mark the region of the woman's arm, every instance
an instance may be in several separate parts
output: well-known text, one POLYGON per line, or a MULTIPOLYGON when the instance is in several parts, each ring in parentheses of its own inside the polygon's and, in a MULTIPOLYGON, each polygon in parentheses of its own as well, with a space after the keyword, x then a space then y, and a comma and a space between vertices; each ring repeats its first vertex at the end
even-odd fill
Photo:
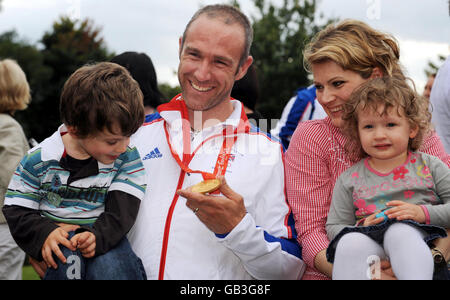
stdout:
POLYGON ((439 158, 440 159, 450 167, 450 155, 447 154, 439 137, 434 130, 429 136, 425 137, 421 147, 418 151, 426 153, 439 158))
POLYGON ((327 148, 329 149, 328 137, 316 132, 320 126, 311 126, 312 122, 308 122, 300 124, 292 138, 289 148, 286 153, 286 185, 288 200, 293 212, 299 241, 302 247, 304 261, 309 266, 317 269, 323 273, 329 275, 330 266, 326 260, 325 255, 317 255, 327 249, 329 242, 326 232, 325 225, 330 204, 333 185, 333 181, 326 162, 327 148))

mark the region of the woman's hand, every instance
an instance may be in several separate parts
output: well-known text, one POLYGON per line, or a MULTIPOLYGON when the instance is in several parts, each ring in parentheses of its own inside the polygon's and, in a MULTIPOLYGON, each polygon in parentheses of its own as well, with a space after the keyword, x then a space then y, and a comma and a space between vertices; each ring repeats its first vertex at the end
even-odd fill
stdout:
POLYGON ((314 263, 314 267, 320 272, 330 278, 332 277, 332 274, 333 264, 327 261, 326 254, 326 249, 325 249, 321 251, 315 256, 314 263))

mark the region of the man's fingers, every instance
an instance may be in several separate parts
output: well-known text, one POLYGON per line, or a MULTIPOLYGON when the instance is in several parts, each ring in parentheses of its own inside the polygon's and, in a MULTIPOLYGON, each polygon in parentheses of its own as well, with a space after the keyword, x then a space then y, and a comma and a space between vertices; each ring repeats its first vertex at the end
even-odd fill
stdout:
POLYGON ((29 258, 29 262, 38 275, 41 279, 44 277, 47 268, 47 264, 44 262, 46 261, 40 262, 30 257, 29 258))
POLYGON ((221 176, 218 178, 221 182, 220 187, 219 186, 219 191, 227 198, 234 200, 238 200, 242 199, 241 195, 240 195, 233 190, 229 186, 226 181, 225 178, 226 177, 221 176))
POLYGON ((199 207, 205 200, 206 196, 200 193, 197 193, 193 192, 189 189, 185 189, 183 190, 178 190, 177 192, 179 196, 186 198, 186 204, 190 209, 194 209, 199 207))

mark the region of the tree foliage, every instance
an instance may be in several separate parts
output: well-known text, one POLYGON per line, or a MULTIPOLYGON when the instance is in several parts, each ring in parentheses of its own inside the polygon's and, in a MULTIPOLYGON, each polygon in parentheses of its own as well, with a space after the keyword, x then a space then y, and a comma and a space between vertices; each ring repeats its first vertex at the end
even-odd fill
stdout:
MULTIPOLYGON (((254 39, 251 51, 259 76, 261 91, 261 97, 257 108, 266 119, 279 119, 286 103, 295 93, 298 88, 307 86, 311 83, 303 66, 303 50, 310 39, 326 25, 317 26, 316 6, 317 0, 283 0, 283 4, 278 7, 269 0, 253 0, 258 15, 251 17, 254 31, 254 39)), ((235 5, 239 6, 238 1, 233 1, 235 5)))
POLYGON ((446 60, 446 56, 442 55, 438 55, 438 62, 437 64, 429 60, 426 68, 424 71, 427 78, 431 75, 433 74, 437 74, 437 73, 439 69, 445 61, 446 60))
MULTIPOLYGON (((14 31, 7 32, 0 35, 0 58, 10 57, 17 60, 27 75, 32 91, 32 102, 28 109, 15 115, 23 126, 28 137, 33 137, 39 142, 54 132, 60 124, 59 109, 59 99, 63 85, 67 79, 76 69, 89 62, 108 61, 115 55, 107 49, 101 35, 101 29, 95 27, 90 19, 74 21, 66 17, 62 17, 53 23, 51 29, 44 34, 39 44, 34 45, 20 39, 14 31)), ((311 84, 303 67, 302 51, 311 37, 324 27, 317 25, 316 4, 317 0, 283 0, 282 6, 277 6, 269 0, 253 0, 256 14, 250 16, 254 32, 254 40, 251 51, 260 81, 261 97, 257 109, 268 119, 278 119, 286 103, 295 93, 296 89, 311 84)), ((160 83, 161 90, 168 99, 180 92, 180 88, 160 83)), ((230 0, 231 5, 239 6, 239 0, 230 0)))
POLYGON ((43 48, 38 50, 37 45, 31 45, 24 41, 19 40, 15 32, 7 32, 0 36, 0 57, 12 57, 17 60, 27 75, 32 91, 32 102, 27 110, 17 113, 17 118, 23 126, 28 137, 33 137, 39 142, 53 133, 61 123, 59 113, 59 100, 62 87, 70 75, 78 68, 90 62, 110 60, 114 54, 108 51, 100 34, 100 29, 94 27, 90 20, 74 21, 66 17, 62 17, 53 24, 51 30, 45 33, 41 41, 43 48))
POLYGON ((181 89, 180 86, 171 86, 170 84, 166 83, 160 83, 159 85, 158 83, 158 88, 165 98, 162 100, 167 102, 180 93, 181 93, 181 89))
MULTIPOLYGON (((45 102, 45 93, 43 93, 48 87, 53 70, 44 64, 44 57, 41 51, 38 50, 36 46, 31 44, 25 40, 20 39, 15 31, 9 31, 0 35, 0 59, 9 58, 16 60, 26 74, 31 90, 32 101, 28 109, 24 111, 20 111, 16 113, 16 117, 23 127, 27 136, 31 136, 32 132, 38 127, 36 124, 40 124, 40 118, 35 117, 35 109, 45 102)), ((45 122, 41 124, 44 126, 45 122)))

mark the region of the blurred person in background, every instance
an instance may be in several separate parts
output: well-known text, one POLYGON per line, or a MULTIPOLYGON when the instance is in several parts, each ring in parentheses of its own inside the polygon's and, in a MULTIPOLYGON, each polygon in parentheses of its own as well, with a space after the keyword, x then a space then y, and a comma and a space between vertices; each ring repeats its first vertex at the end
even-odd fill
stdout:
MULTIPOLYGON (((29 149, 28 143, 21 125, 14 118, 14 113, 18 110, 22 110, 26 109, 31 99, 29 85, 25 74, 16 61, 9 59, 0 60, 0 166, 0 207, 3 207, 5 195, 9 182, 20 161, 29 149)), ((20 280, 22 277, 22 270, 25 254, 17 245, 11 235, 4 216, 0 210, 0 280, 20 280)))
POLYGON ((425 97, 428 99, 430 99, 430 94, 431 96, 432 87, 436 76, 437 75, 433 73, 428 76, 428 79, 426 84, 424 88, 423 95, 425 97))
POLYGON ((156 71, 155 71, 153 63, 149 56, 144 53, 140 53, 129 51, 120 54, 111 59, 111 62, 116 63, 126 68, 134 79, 138 82, 144 96, 144 102, 145 116, 155 112, 157 107, 162 103, 163 96, 158 88, 156 71))

